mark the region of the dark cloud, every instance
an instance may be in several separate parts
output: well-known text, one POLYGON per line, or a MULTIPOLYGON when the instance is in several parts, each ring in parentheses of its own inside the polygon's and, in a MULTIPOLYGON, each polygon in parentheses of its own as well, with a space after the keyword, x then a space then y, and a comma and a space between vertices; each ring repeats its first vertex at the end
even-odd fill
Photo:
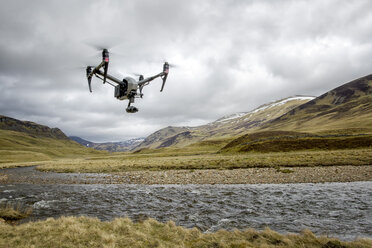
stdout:
POLYGON ((58 126, 69 135, 76 135, 94 141, 124 140, 128 138, 146 136, 160 128, 171 125, 194 125, 206 123, 227 114, 242 111, 248 111, 264 103, 296 94, 318 95, 352 79, 369 74, 372 55, 372 35, 369 28, 372 18, 372 6, 371 1, 235 1, 174 1, 170 0, 152 1, 96 1, 82 2, 81 1, 10 1, 3 3, 0 12, 0 114, 30 120, 54 127, 58 126), (131 115, 125 112, 126 102, 117 101, 113 96, 113 89, 93 79, 93 94, 89 94, 83 66, 98 63, 101 55, 90 45, 111 47, 112 54, 110 72, 119 78, 140 72, 147 76, 160 71, 164 60, 179 64, 178 68, 170 72, 169 79, 164 92, 159 92, 161 83, 158 79, 144 89, 145 97, 135 101, 141 112, 131 115))

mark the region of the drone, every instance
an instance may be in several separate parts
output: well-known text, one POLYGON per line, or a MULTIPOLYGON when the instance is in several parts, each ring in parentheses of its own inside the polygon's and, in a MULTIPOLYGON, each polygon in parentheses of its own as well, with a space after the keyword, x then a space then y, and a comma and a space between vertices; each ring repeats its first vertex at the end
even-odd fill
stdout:
POLYGON ((143 75, 139 75, 138 81, 131 77, 125 77, 122 81, 108 74, 109 57, 109 53, 108 49, 103 49, 102 54, 102 62, 97 66, 86 66, 86 74, 88 82, 89 91, 92 92, 91 82, 93 76, 95 76, 103 81, 103 84, 107 83, 115 88, 114 97, 120 100, 130 100, 126 109, 126 113, 134 113, 138 112, 138 108, 130 105, 135 102, 135 98, 143 98, 143 92, 142 94, 143 87, 149 84, 150 82, 159 77, 162 79, 162 84, 160 92, 162 92, 168 76, 169 70, 169 63, 165 62, 163 66, 163 71, 153 76, 146 78, 145 79, 143 75))

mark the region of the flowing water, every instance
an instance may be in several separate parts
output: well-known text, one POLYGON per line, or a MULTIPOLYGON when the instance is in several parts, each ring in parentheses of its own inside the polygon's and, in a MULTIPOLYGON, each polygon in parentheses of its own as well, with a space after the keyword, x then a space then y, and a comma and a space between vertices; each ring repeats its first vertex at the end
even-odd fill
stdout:
POLYGON ((171 220, 185 227, 197 227, 204 231, 215 231, 222 228, 227 229, 239 228, 237 229, 252 228, 262 229, 267 226, 274 230, 282 233, 291 232, 297 233, 306 228, 319 235, 327 235, 340 238, 344 240, 350 240, 360 237, 372 237, 372 182, 354 182, 350 183, 300 184, 222 185, 128 185, 92 184, 88 185, 78 184, 11 184, 0 185, 0 202, 19 202, 33 207, 33 212, 29 220, 35 220, 61 216, 80 215, 95 217, 105 220, 110 220, 116 217, 129 217, 135 220, 140 220, 150 217, 163 222, 171 220))

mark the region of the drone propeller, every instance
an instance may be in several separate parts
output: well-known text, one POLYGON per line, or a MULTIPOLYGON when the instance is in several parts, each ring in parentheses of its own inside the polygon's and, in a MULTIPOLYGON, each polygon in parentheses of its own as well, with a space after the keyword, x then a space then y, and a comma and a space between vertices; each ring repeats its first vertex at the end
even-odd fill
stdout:
MULTIPOLYGON (((141 74, 135 73, 131 73, 134 75, 139 77, 138 81, 142 81, 144 78, 145 77, 141 74)), ((143 96, 142 92, 144 85, 143 84, 139 86, 140 95, 141 99, 143 96)))
POLYGON ((137 73, 130 73, 132 74, 138 77, 139 77, 139 81, 143 80, 144 78, 145 77, 141 74, 137 73))
POLYGON ((179 65, 178 65, 171 63, 165 62, 163 63, 168 63, 170 69, 171 68, 179 68, 179 65))
POLYGON ((96 42, 88 41, 82 42, 85 44, 89 46, 98 51, 101 51, 105 49, 113 49, 111 48, 116 47, 120 45, 121 45, 122 42, 118 42, 118 40, 115 41, 117 42, 110 41, 112 42, 105 40, 107 41, 101 40, 100 42, 96 42))

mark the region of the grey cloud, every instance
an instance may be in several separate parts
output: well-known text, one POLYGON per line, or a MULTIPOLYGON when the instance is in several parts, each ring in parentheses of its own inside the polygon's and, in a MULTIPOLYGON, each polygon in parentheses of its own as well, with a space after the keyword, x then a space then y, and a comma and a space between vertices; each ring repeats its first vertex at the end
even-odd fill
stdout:
POLYGON ((154 1, 113 1, 84 2, 68 1, 13 1, 3 4, 0 13, 0 114, 33 121, 52 126, 58 126, 69 135, 76 135, 94 141, 120 140, 148 135, 160 128, 171 125, 195 125, 212 121, 224 115, 240 111, 248 111, 264 103, 294 94, 305 94, 318 95, 350 80, 370 73, 372 49, 372 36, 369 30, 372 17, 372 5, 370 1, 226 1, 174 1, 170 0, 154 1), (160 93, 160 80, 155 81, 144 89, 145 98, 135 100, 141 111, 133 115, 125 113, 126 102, 117 101, 113 96, 113 89, 93 79, 93 94, 88 92, 84 69, 74 68, 97 63, 100 59, 99 53, 87 44, 113 46, 109 72, 120 78, 134 72, 140 72, 147 76, 159 72, 165 59, 177 64, 179 68, 171 70, 165 91, 160 93))

